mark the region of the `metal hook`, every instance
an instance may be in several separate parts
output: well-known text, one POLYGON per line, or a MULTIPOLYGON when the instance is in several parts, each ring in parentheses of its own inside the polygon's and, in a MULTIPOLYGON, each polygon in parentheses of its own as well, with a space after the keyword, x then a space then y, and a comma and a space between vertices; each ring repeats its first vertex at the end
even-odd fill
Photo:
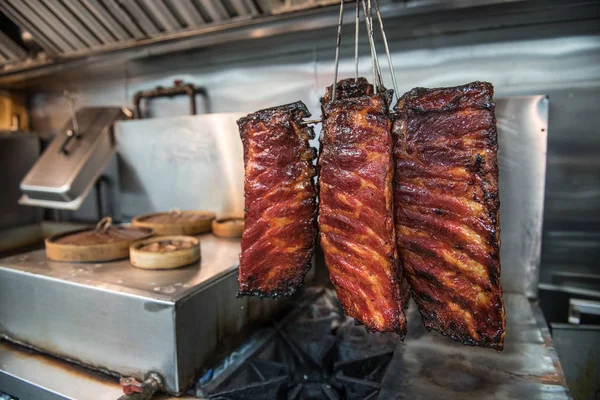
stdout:
POLYGON ((360 0, 356 0, 355 31, 355 82, 359 81, 358 80, 358 71, 359 67, 358 54, 359 28, 360 24, 359 25, 360 15, 360 0))
POLYGON ((343 21, 343 12, 344 0, 341 0, 340 4, 340 8, 338 28, 337 38, 336 45, 335 64, 334 81, 332 89, 334 90, 332 92, 331 103, 335 102, 337 87, 337 80, 339 64, 339 54, 341 42, 341 33, 343 21))
POLYGON ((373 38, 373 44, 375 59, 376 68, 377 76, 377 83, 379 86, 380 90, 384 89, 383 81, 379 59, 374 38, 373 18, 372 11, 372 1, 368 0, 367 5, 368 3, 368 11, 369 25, 370 33, 373 38))
POLYGON ((383 22, 378 4, 378 0, 373 0, 375 6, 377 17, 378 18, 381 32, 387 57, 393 84, 394 89, 397 99, 400 96, 396 79, 395 73, 392 62, 388 45, 387 39, 384 28, 383 22))
POLYGON ((374 93, 377 93, 378 89, 382 88, 383 86, 381 82, 381 75, 379 69, 379 63, 378 63, 376 50, 374 42, 374 35, 370 16, 371 12, 371 4, 370 0, 366 1, 362 0, 363 11, 365 15, 365 21, 367 29, 372 61, 373 77, 374 89, 374 93))

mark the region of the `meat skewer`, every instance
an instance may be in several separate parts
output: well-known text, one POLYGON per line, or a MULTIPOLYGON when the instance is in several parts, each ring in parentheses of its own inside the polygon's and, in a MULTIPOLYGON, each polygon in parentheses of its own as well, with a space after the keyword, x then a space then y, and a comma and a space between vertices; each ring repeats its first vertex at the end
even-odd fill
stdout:
POLYGON ((493 88, 490 83, 474 82, 463 86, 437 89, 416 88, 405 94, 395 107, 398 117, 393 126, 395 169, 395 207, 398 250, 414 298, 418 306, 425 326, 466 344, 502 350, 505 328, 505 318, 500 279, 500 243, 496 120, 494 115, 493 88))
POLYGON ((373 94, 373 88, 364 78, 352 79, 341 80, 335 87, 337 100, 330 103, 333 89, 329 87, 322 101, 324 118, 319 159, 320 180, 319 221, 320 241, 332 282, 346 314, 354 318, 372 331, 395 331, 403 337, 406 333, 406 320, 404 312, 405 293, 407 289, 397 257, 394 232, 392 188, 393 169, 391 149, 391 121, 388 115, 388 104, 391 99, 391 91, 373 94))
POLYGON ((242 238, 238 280, 240 286, 238 295, 251 295, 275 297, 291 295, 299 289, 310 266, 317 236, 316 215, 316 187, 314 182, 315 170, 313 163, 316 153, 309 145, 309 139, 315 138, 313 129, 304 124, 302 118, 311 116, 303 102, 298 102, 255 112, 237 121, 244 148, 245 182, 245 226, 242 238))

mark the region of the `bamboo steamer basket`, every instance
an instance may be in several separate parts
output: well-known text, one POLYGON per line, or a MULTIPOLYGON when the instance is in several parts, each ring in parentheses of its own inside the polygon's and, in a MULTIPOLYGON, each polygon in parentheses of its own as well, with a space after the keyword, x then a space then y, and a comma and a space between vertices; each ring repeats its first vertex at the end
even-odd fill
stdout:
POLYGON ((203 233, 210 232, 212 227, 212 222, 216 217, 214 213, 205 211, 193 210, 182 211, 178 209, 174 209, 168 212, 150 213, 137 216, 131 221, 134 226, 153 228, 156 235, 193 235, 203 233))
POLYGON ((49 237, 45 241, 46 254, 47 258, 54 261, 77 262, 102 262, 127 258, 129 254, 129 247, 132 242, 150 237, 154 234, 152 229, 143 227, 121 226, 112 226, 112 219, 108 217, 101 220, 95 227, 60 233, 49 237))
POLYGON ((201 256, 199 240, 193 237, 177 235, 179 236, 163 236, 151 238, 134 243, 130 246, 130 261, 133 266, 138 268, 154 270, 163 269, 173 269, 183 267, 193 263, 199 260, 201 256), (179 243, 184 242, 191 246, 187 248, 180 247, 176 249, 168 251, 166 248, 166 243, 172 243, 174 242, 179 243), (158 248, 154 251, 150 250, 153 244, 165 244, 162 248, 158 248))
POLYGON ((236 218, 226 218, 228 219, 212 220, 212 230, 214 235, 219 237, 232 238, 241 238, 244 228, 244 219, 236 218))

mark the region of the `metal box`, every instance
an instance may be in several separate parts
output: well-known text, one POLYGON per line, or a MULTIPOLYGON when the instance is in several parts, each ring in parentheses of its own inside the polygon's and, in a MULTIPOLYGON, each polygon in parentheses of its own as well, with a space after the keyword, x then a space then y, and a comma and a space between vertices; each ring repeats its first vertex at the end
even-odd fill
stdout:
POLYGON ((19 201, 22 204, 72 210, 78 209, 92 187, 115 153, 115 148, 112 128, 115 121, 128 118, 129 111, 119 108, 95 107, 87 107, 77 111, 75 124, 72 119, 52 142, 22 181, 20 187, 23 195, 19 201))
POLYGON ((200 236, 202 261, 182 269, 163 271, 150 271, 133 268, 127 260, 99 264, 54 262, 47 260, 43 250, 0 260, 0 337, 115 375, 137 376, 140 380, 150 371, 158 373, 164 380, 165 390, 178 395, 196 379, 203 366, 230 350, 251 323, 270 319, 271 314, 286 302, 265 301, 255 298, 236 298, 237 286, 237 267, 240 240, 218 238, 209 234, 200 236))

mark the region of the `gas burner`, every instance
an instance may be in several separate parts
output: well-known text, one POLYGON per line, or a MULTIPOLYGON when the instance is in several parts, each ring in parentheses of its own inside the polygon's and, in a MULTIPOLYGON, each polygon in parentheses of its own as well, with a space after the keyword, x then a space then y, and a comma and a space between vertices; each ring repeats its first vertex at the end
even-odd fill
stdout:
POLYGON ((197 385, 197 394, 204 398, 220 400, 257 399, 280 399, 289 400, 312 399, 373 399, 377 398, 387 367, 392 358, 393 351, 399 339, 395 334, 370 334, 361 326, 355 326, 352 320, 344 316, 336 297, 332 292, 323 290, 317 291, 309 291, 308 300, 300 304, 283 320, 258 333, 245 345, 205 375, 197 385))

